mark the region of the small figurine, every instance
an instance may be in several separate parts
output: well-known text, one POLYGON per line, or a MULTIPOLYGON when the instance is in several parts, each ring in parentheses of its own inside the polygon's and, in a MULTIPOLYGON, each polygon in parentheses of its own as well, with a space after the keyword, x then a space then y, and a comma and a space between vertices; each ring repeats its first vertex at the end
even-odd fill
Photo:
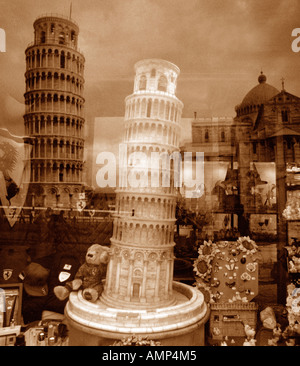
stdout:
POLYGON ((245 333, 248 340, 254 339, 255 335, 255 333, 256 333, 254 329, 249 326, 250 325, 246 324, 244 326, 245 333))
POLYGON ((282 335, 282 331, 280 326, 281 325, 277 323, 276 327, 273 330, 273 337, 278 339, 278 340, 280 339, 282 335))
POLYGON ((286 346, 295 346, 295 339, 293 338, 288 339, 285 343, 286 343, 286 346))
POLYGON ((256 346, 256 340, 254 339, 246 339, 243 344, 243 346, 256 346))

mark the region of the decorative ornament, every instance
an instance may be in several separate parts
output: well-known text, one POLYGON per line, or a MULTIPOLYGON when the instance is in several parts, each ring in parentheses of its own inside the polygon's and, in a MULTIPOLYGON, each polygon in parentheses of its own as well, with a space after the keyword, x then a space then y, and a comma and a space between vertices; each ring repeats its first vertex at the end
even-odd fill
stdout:
POLYGON ((225 282, 226 286, 230 287, 228 288, 233 288, 235 286, 236 282, 234 281, 232 282, 225 282))
POLYGON ((234 257, 238 255, 239 254, 239 250, 237 248, 233 248, 229 250, 229 254, 234 257))
POLYGON ((240 276, 241 280, 246 281, 250 281, 252 277, 251 276, 249 273, 246 272, 242 273, 241 278, 240 276))
POLYGON ((213 329, 213 333, 215 336, 219 336, 221 333, 220 329, 218 327, 214 327, 213 329))
POLYGON ((203 294, 204 298, 204 300, 206 303, 210 303, 213 295, 211 291, 211 290, 210 286, 206 285, 204 282, 200 281, 197 279, 195 284, 199 291, 203 294))
POLYGON ((252 272, 254 272, 256 269, 256 263, 250 262, 252 263, 248 263, 246 266, 247 271, 252 272))
POLYGON ((249 236, 247 237, 241 237, 237 239, 238 249, 242 252, 248 254, 246 255, 254 254, 256 253, 258 248, 256 244, 253 240, 251 240, 249 236))
POLYGON ((161 346, 161 344, 159 341, 148 339, 148 336, 145 337, 133 335, 126 338, 125 337, 121 340, 116 341, 110 346, 161 346))
POLYGON ((206 260, 204 259, 201 260, 199 259, 196 264, 196 271, 198 276, 203 277, 204 277, 207 272, 208 272, 209 268, 209 267, 206 260))
POLYGON ((243 256, 240 261, 243 265, 244 264, 246 263, 246 257, 243 256))
POLYGON ((219 262, 218 264, 216 261, 214 268, 214 273, 218 273, 218 272, 220 268, 219 262))
POLYGON ((229 264, 227 264, 225 265, 226 269, 230 270, 228 271, 233 271, 235 268, 235 264, 233 263, 229 264))
POLYGON ((212 241, 204 241, 204 244, 200 246, 198 251, 199 255, 197 259, 194 262, 193 269, 196 273, 196 275, 206 282, 209 282, 211 278, 212 268, 212 262, 215 256, 218 251, 218 248, 216 244, 211 242, 212 241))
POLYGON ((123 250, 123 258, 125 259, 129 259, 130 255, 129 251, 125 250, 124 252, 123 250))
POLYGON ((221 298, 222 294, 222 293, 218 291, 214 294, 212 294, 211 301, 212 302, 216 302, 221 298))

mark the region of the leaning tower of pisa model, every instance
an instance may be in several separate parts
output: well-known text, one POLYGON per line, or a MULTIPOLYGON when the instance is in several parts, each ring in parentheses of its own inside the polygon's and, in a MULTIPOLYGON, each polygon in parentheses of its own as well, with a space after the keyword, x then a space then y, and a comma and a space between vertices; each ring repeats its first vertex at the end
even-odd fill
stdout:
POLYGON ((79 29, 76 23, 68 18, 52 15, 46 15, 34 20, 34 42, 26 48, 26 68, 25 77, 26 81, 24 122, 25 126, 25 132, 32 144, 31 167, 31 179, 29 193, 31 206, 71 207, 83 186, 82 178, 84 139, 84 119, 83 114, 84 100, 83 96, 84 76, 84 57, 78 50, 77 46, 79 29))
POLYGON ((173 304, 175 300, 172 288, 174 259, 173 255, 175 214, 177 191, 174 182, 173 158, 169 160, 171 169, 166 169, 167 165, 156 165, 154 156, 160 156, 171 157, 173 152, 179 152, 180 121, 183 104, 175 95, 177 79, 180 71, 177 66, 164 60, 148 59, 136 63, 135 70, 134 92, 125 99, 126 106, 125 119, 125 132, 121 164, 120 183, 116 197, 116 214, 111 242, 112 255, 108 266, 105 289, 102 295, 102 301, 110 306, 133 309, 155 309, 173 304))

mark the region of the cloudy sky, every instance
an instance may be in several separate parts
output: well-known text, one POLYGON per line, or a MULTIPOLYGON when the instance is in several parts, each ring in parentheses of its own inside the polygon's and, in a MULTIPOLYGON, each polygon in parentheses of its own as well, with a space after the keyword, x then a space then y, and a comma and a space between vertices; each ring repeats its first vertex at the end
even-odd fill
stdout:
MULTIPOLYGON (((184 104, 183 117, 191 118, 196 110, 199 116, 235 116, 234 106, 239 104, 247 92, 257 84, 257 78, 261 70, 266 74, 268 83, 281 89, 281 78, 285 77, 285 89, 291 93, 300 96, 300 54, 292 51, 291 44, 294 39, 291 34, 293 29, 300 27, 300 0, 80 0, 72 0, 72 17, 80 26, 79 47, 86 57, 85 74, 85 89, 87 126, 93 123, 96 117, 115 117, 124 115, 124 98, 133 91, 134 63, 145 58, 161 58, 175 63, 181 70, 177 90, 177 96, 184 104)), ((5 127, 15 134, 23 134, 24 93, 25 51, 27 45, 33 41, 33 23, 36 18, 45 13, 56 13, 69 16, 71 0, 0 0, 0 27, 6 31, 6 53, 0 53, 0 127, 5 127)), ((107 122, 103 129, 103 138, 117 141, 119 129, 107 122)))

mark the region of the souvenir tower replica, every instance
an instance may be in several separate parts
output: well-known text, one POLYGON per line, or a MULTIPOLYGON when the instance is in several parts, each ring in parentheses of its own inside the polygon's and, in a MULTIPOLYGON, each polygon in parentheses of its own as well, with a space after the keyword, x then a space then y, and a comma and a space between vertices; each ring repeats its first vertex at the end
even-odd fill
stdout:
POLYGON ((70 329, 70 345, 111 345, 113 340, 120 340, 127 336, 136 335, 160 340, 163 345, 204 345, 204 324, 208 317, 208 309, 202 294, 196 288, 173 281, 174 247, 173 237, 174 233, 176 198, 176 163, 170 159, 170 170, 167 165, 153 164, 152 156, 170 156, 178 151, 179 141, 179 122, 183 105, 175 95, 177 78, 180 70, 173 64, 164 60, 150 59, 138 62, 135 66, 136 73, 133 94, 126 98, 125 129, 124 144, 121 145, 120 184, 117 193, 113 235, 111 239, 111 255, 107 270, 104 290, 99 300, 93 304, 83 299, 80 291, 71 293, 65 311, 70 329))
POLYGON ((71 19, 49 15, 38 18, 34 23, 34 42, 28 46, 25 52, 26 56, 26 69, 25 76, 26 82, 24 123, 26 136, 32 145, 31 166, 31 182, 28 195, 30 206, 71 207, 83 186, 82 179, 84 140, 84 119, 83 114, 84 100, 83 96, 84 76, 84 57, 77 49, 79 28, 71 19))
POLYGON ((113 236, 111 240, 113 253, 107 272, 107 284, 103 298, 105 302, 131 308, 154 308, 169 305, 175 301, 172 290, 173 276, 173 238, 175 218, 176 198, 176 190, 174 186, 172 164, 169 172, 162 169, 165 167, 162 161, 154 167, 153 152, 162 157, 170 156, 174 151, 178 152, 179 138, 179 120, 181 116, 182 104, 175 95, 177 77, 180 70, 174 65, 168 62, 160 60, 145 60, 138 62, 135 66, 136 74, 133 94, 126 98, 125 127, 124 145, 126 150, 127 161, 122 162, 120 186, 116 198, 116 214, 113 236), (164 185, 162 179, 168 179, 164 185))

